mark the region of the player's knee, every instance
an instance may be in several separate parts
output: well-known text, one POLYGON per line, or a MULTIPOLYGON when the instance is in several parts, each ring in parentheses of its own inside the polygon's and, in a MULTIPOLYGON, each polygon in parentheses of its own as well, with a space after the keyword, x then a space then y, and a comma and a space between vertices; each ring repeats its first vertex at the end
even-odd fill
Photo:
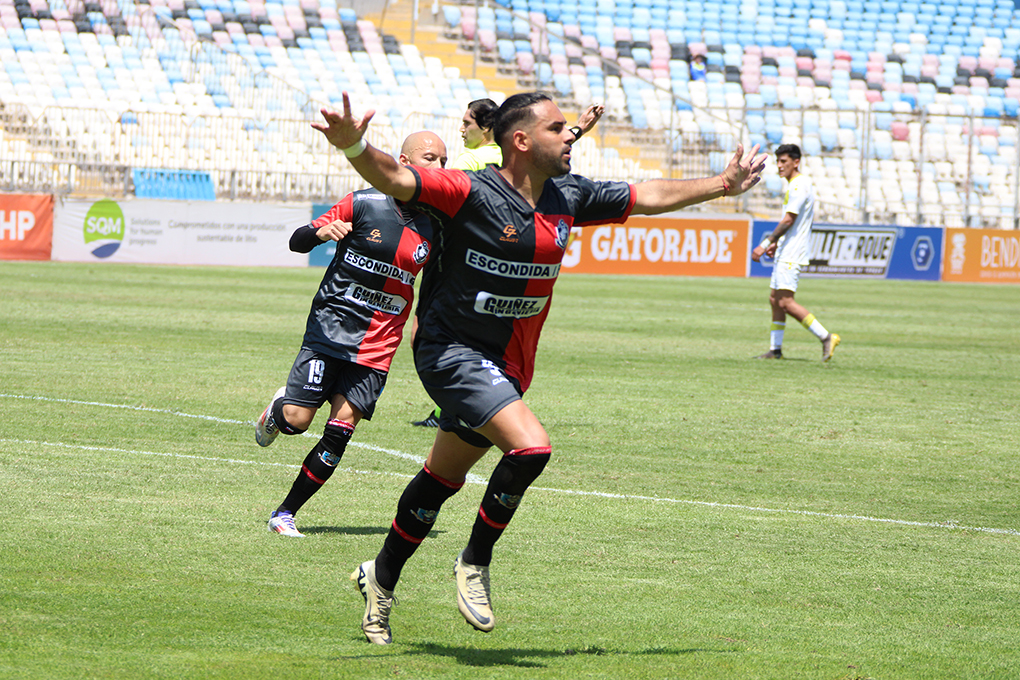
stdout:
POLYGON ((308 430, 315 416, 315 410, 306 407, 293 404, 284 404, 281 409, 281 413, 285 422, 293 430, 295 434, 299 434, 308 430))
POLYGON ((511 491, 522 494, 541 474, 551 457, 551 446, 545 446, 514 450, 507 453, 501 462, 509 466, 513 472, 507 481, 511 491))

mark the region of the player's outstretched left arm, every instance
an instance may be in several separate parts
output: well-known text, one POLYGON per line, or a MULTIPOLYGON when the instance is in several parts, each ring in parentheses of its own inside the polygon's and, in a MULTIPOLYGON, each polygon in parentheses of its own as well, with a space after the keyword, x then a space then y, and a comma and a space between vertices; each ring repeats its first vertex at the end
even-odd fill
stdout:
POLYGON ((322 133, 330 144, 343 151, 357 172, 376 189, 399 200, 407 201, 412 198, 416 189, 416 178, 414 174, 388 154, 368 144, 364 137, 369 123, 375 112, 371 109, 359 120, 355 119, 351 112, 350 98, 347 92, 343 92, 343 113, 321 109, 325 123, 311 123, 312 127, 322 133))
POLYGON ((767 154, 758 154, 759 146, 755 145, 747 155, 743 154, 743 145, 738 145, 736 152, 721 175, 707 178, 690 180, 649 180, 635 185, 636 199, 632 214, 641 215, 654 215, 679 209, 724 196, 735 196, 746 192, 759 182, 767 159, 767 154))

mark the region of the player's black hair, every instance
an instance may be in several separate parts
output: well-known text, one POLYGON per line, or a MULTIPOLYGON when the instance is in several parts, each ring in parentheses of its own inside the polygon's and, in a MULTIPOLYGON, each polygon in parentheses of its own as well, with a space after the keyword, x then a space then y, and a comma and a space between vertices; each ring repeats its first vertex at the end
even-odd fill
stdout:
POLYGON ((534 117, 532 109, 534 105, 544 101, 552 101, 551 97, 543 92, 526 92, 512 95, 505 100, 496 113, 493 128, 494 141, 501 147, 505 136, 517 126, 523 122, 530 122, 534 117))
POLYGON ((802 156, 802 152, 798 145, 794 144, 783 144, 776 149, 774 155, 777 158, 784 155, 796 160, 800 159, 802 156))
POLYGON ((491 130, 495 121, 497 112, 499 108, 497 104, 491 99, 486 98, 473 101, 468 104, 467 108, 471 113, 477 125, 484 130, 491 130))

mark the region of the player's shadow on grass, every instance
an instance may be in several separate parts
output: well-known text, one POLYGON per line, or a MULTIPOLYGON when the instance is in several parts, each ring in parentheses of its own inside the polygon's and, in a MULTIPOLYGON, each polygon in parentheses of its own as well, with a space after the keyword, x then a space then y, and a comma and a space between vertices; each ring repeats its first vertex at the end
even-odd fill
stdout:
MULTIPOLYGON (((379 535, 386 535, 389 531, 389 527, 384 526, 362 527, 320 526, 311 526, 309 527, 301 527, 301 531, 306 534, 330 534, 362 536, 379 535)), ((429 537, 434 537, 446 532, 434 530, 429 533, 429 537)))
POLYGON ((510 666, 529 668, 543 668, 547 666, 540 660, 582 655, 599 656, 681 656, 700 652, 717 653, 728 653, 736 650, 730 649, 701 649, 695 648, 683 649, 659 647, 637 651, 623 651, 609 650, 595 646, 556 650, 548 649, 483 649, 459 647, 429 643, 411 643, 408 654, 439 656, 450 658, 463 665, 477 667, 510 666))

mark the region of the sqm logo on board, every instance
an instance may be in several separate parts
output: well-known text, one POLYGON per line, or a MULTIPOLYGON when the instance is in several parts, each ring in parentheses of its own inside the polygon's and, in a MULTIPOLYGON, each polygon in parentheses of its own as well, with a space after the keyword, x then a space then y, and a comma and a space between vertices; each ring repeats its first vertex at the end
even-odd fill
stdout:
POLYGON ((111 200, 103 199, 93 204, 86 216, 83 231, 85 244, 90 247, 93 255, 99 258, 108 258, 118 250, 123 240, 125 232, 124 216, 117 203, 111 200))

